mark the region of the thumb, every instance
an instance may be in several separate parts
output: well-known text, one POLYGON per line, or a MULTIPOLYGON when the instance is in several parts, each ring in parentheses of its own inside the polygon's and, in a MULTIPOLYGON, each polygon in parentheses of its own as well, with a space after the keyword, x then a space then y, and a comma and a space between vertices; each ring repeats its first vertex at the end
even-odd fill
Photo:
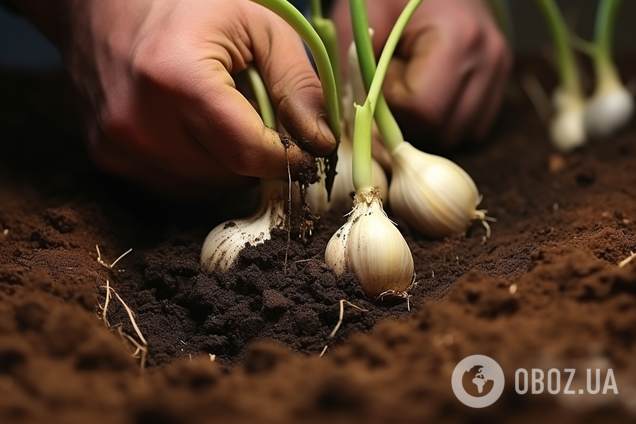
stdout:
POLYGON ((247 12, 254 15, 247 20, 254 25, 247 27, 256 64, 268 89, 278 119, 294 140, 306 151, 317 156, 325 156, 332 152, 337 144, 327 122, 321 83, 312 66, 300 38, 289 25, 272 12, 257 4, 247 12))

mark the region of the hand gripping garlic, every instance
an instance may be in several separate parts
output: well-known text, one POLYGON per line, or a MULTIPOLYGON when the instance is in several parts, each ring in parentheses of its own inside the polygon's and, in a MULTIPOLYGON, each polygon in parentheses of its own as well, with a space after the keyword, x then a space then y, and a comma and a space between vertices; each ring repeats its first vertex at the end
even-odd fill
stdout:
POLYGON ((332 237, 327 246, 325 257, 326 264, 339 275, 348 272, 354 273, 365 294, 374 300, 385 295, 404 296, 412 284, 414 276, 414 265, 410 250, 402 235, 386 215, 383 209, 379 191, 374 188, 359 190, 355 196, 353 209, 346 222, 332 237))
POLYGON ((285 206, 286 202, 285 193, 285 183, 277 180, 263 180, 262 187, 262 197, 258 210, 248 218, 236 220, 227 221, 217 226, 209 233, 204 242, 201 253, 200 262, 202 268, 207 271, 226 271, 233 266, 240 252, 247 245, 256 246, 271 238, 271 229, 278 228, 284 228, 286 220, 285 215, 285 206))
POLYGON ((578 94, 570 93, 564 90, 558 89, 554 92, 553 103, 555 111, 555 115, 550 124, 550 134, 553 145, 559 150, 563 152, 567 152, 584 144, 586 140, 585 121, 584 122, 585 108, 585 102, 578 94))
POLYGON ((392 152, 393 178, 390 187, 391 206, 394 213, 422 234, 429 237, 438 238, 464 232, 473 220, 480 219, 487 230, 487 237, 490 233, 484 210, 475 210, 481 199, 475 184, 469 175, 460 167, 448 159, 422 152, 407 142, 403 142, 392 152))
POLYGON ((588 100, 585 110, 584 120, 587 133, 592 137, 607 137, 612 135, 627 125, 631 119, 634 111, 634 101, 632 95, 623 85, 616 74, 614 72, 606 74, 600 81, 597 88, 592 98, 588 100))

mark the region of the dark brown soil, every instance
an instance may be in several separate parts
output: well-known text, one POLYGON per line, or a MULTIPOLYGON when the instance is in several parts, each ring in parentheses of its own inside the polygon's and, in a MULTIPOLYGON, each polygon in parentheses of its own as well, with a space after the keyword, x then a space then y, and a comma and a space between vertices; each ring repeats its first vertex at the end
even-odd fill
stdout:
MULTIPOLYGON (((225 219, 247 215, 255 203, 238 194, 217 202, 180 203, 163 200, 93 169, 83 149, 81 133, 71 111, 68 84, 59 75, 30 76, 1 72, 0 77, 0 118, 2 133, 0 159, 0 423, 53 422, 68 423, 329 422, 597 422, 633 422, 636 411, 636 262, 617 267, 636 247, 636 126, 612 140, 594 143, 565 157, 552 153, 540 122, 516 83, 489 144, 454 157, 474 178, 484 196, 483 206, 497 219, 491 238, 483 245, 484 228, 476 223, 466 234, 441 241, 423 240, 397 220, 414 254, 419 285, 413 293, 410 313, 405 302, 372 304, 350 276, 336 278, 323 264, 324 248, 330 236, 343 221, 341 210, 319 220, 309 243, 293 240, 288 251, 287 273, 283 273, 287 232, 261 247, 244 249, 236 270, 226 275, 202 273, 198 264, 199 250, 207 232, 225 219), (471 409, 458 402, 451 389, 451 373, 460 360, 475 353, 490 356, 502 366, 507 381, 502 398, 489 408, 471 409), (514 379, 516 369, 576 368, 573 390, 585 387, 585 369, 614 370, 619 395, 515 394, 514 379), (130 307, 149 348, 145 371, 140 373, 132 342, 124 343, 118 331, 139 340, 120 301, 111 298, 107 313, 110 329, 102 319, 106 280, 130 307), (333 340, 327 337, 337 323, 341 298, 369 311, 345 306, 343 325, 333 340), (111 271, 97 262, 96 243, 107 263, 133 248, 111 271)), ((547 76, 545 65, 522 68, 547 76)), ((625 76, 636 69, 625 66, 625 76)))

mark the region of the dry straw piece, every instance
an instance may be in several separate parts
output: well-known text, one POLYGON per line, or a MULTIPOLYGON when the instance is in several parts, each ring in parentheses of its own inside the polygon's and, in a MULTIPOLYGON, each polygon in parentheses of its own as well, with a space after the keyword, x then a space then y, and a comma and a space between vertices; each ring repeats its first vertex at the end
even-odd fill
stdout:
POLYGON ((103 307, 102 318, 105 325, 109 328, 116 328, 123 340, 127 340, 134 345, 136 349, 132 354, 133 358, 140 358, 140 367, 142 371, 145 369, 145 364, 148 350, 147 348, 148 344, 137 324, 132 310, 124 301, 110 284, 109 280, 106 281, 106 286, 102 287, 106 289, 106 299, 103 307), (120 324, 113 326, 110 324, 107 318, 107 313, 109 304, 112 297, 110 292, 112 292, 122 305, 127 313, 134 329, 141 343, 128 334, 124 333, 120 324))
POLYGON ((118 257, 115 261, 110 264, 110 265, 104 262, 101 256, 101 253, 98 245, 97 244, 95 245, 97 252, 98 256, 97 258, 97 262, 103 266, 109 269, 113 269, 114 266, 124 257, 130 253, 133 249, 131 248, 118 257))

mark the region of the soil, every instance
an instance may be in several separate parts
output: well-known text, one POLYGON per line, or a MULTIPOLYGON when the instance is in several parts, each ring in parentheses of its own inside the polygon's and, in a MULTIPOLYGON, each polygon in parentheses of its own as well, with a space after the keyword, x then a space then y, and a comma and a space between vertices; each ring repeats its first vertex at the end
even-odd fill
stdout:
MULTIPOLYGON (((60 75, 26 75, 0 71, 0 119, 2 131, 0 162, 0 423, 52 422, 68 423, 331 422, 548 422, 633 422, 636 409, 636 261, 618 266, 636 247, 636 125, 611 140, 598 141, 565 156, 552 152, 541 122, 518 85, 519 77, 531 71, 551 90, 555 83, 543 60, 522 62, 491 140, 484 145, 452 156, 474 179, 484 197, 482 204, 496 220, 491 238, 483 244, 484 228, 476 223, 465 234, 435 241, 422 238, 393 216, 414 253, 418 284, 410 301, 370 303, 351 275, 336 277, 322 262, 326 242, 344 220, 340 210, 319 219, 308 242, 293 239, 288 247, 286 231, 260 247, 244 249, 234 272, 208 275, 198 265, 200 247, 208 231, 225 220, 248 215, 255 202, 241 192, 218 201, 185 203, 162 199, 94 169, 84 149, 81 131, 72 111, 68 82, 60 75), (502 398, 489 408, 471 409, 458 402, 451 388, 451 373, 459 361, 472 354, 488 355, 499 363, 507 380, 502 398), (518 368, 549 370, 577 369, 570 388, 578 394, 517 394, 513 385, 518 368), (619 394, 578 395, 587 369, 613 370, 619 394), (104 321, 107 283, 130 308, 148 348, 143 372, 135 343, 143 344, 119 298, 110 296, 104 321), (337 323, 342 298, 366 311, 344 304, 344 321, 333 339, 328 336, 337 323), (111 269, 97 262, 97 244, 107 265, 128 249, 134 249, 111 269)), ((621 67, 625 76, 634 74, 636 63, 627 60, 621 67)))

